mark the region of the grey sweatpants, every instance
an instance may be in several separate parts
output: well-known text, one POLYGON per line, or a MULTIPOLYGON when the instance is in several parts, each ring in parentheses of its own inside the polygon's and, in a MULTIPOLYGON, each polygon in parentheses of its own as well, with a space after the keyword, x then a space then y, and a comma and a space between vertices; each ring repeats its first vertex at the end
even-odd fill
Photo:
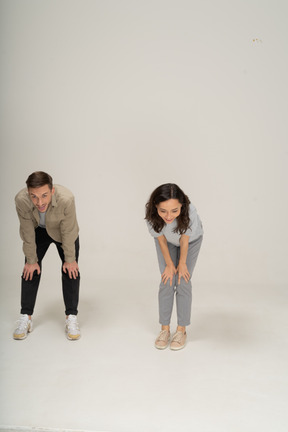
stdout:
MULTIPOLYGON (((192 299, 192 288, 191 279, 200 249, 203 238, 202 236, 189 244, 186 264, 190 275, 190 279, 187 283, 182 276, 179 285, 178 282, 178 274, 174 275, 171 287, 170 285, 170 279, 164 284, 161 279, 158 298, 159 302, 159 321, 161 325, 170 325, 175 293, 176 293, 177 321, 179 326, 186 326, 190 324, 192 299)), ((170 255, 175 267, 177 268, 180 256, 180 248, 168 242, 168 247, 170 255)), ((161 274, 162 275, 165 269, 166 265, 158 240, 155 237, 155 242, 157 253, 159 266, 161 274)))

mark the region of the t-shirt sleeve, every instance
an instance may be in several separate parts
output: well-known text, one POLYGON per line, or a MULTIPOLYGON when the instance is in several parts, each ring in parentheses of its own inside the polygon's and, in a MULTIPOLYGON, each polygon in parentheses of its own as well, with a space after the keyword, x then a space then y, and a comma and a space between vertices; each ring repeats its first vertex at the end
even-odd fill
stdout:
POLYGON ((201 221, 197 213, 197 211, 195 207, 191 205, 190 207, 190 211, 189 215, 190 219, 190 223, 189 227, 185 233, 191 240, 197 239, 199 237, 203 234, 203 230, 201 221))
POLYGON ((152 237, 156 238, 161 236, 162 235, 163 235, 162 231, 161 231, 158 233, 155 231, 150 223, 151 222, 146 221, 146 222, 148 229, 148 230, 152 237))

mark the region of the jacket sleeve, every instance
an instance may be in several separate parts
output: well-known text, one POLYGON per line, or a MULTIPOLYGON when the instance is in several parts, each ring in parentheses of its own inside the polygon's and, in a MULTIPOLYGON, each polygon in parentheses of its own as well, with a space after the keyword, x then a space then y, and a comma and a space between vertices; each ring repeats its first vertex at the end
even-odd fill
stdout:
POLYGON ((16 200, 16 209, 20 224, 20 236, 23 241, 23 251, 26 258, 28 264, 35 264, 38 260, 36 251, 35 232, 35 227, 34 222, 32 218, 31 212, 28 212, 19 208, 16 200))
POLYGON ((76 211, 74 198, 67 202, 64 212, 64 217, 60 224, 60 228, 62 241, 62 246, 64 253, 66 263, 72 262, 76 260, 75 253, 75 242, 78 236, 79 229, 76 216, 76 211))

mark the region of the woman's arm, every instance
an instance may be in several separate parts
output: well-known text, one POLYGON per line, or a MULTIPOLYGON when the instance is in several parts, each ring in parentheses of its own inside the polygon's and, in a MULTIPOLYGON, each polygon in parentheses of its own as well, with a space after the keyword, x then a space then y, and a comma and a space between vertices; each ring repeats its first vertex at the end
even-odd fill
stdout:
POLYGON ((162 253, 166 264, 166 268, 162 274, 162 280, 165 285, 170 278, 170 286, 172 286, 172 284, 173 278, 176 273, 176 269, 170 255, 167 243, 167 241, 164 235, 157 237, 160 247, 162 253))
POLYGON ((190 274, 188 271, 186 263, 188 250, 189 240, 189 236, 188 236, 184 234, 180 237, 180 254, 179 263, 177 268, 178 276, 178 285, 180 282, 181 277, 183 277, 186 282, 188 282, 190 278, 190 274))

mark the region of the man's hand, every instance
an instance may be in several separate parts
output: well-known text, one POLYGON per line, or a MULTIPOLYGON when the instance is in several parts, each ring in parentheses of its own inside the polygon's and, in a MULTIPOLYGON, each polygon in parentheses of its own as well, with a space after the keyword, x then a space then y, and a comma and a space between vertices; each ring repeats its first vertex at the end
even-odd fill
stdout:
POLYGON ((79 274, 79 270, 78 263, 75 261, 71 263, 64 262, 63 267, 64 274, 65 272, 66 274, 68 270, 69 277, 70 279, 74 278, 75 279, 77 278, 79 274))
POLYGON ((38 263, 32 264, 30 264, 26 263, 23 270, 23 277, 26 281, 30 279, 31 280, 32 280, 35 269, 36 270, 38 275, 39 275, 41 271, 38 263))

